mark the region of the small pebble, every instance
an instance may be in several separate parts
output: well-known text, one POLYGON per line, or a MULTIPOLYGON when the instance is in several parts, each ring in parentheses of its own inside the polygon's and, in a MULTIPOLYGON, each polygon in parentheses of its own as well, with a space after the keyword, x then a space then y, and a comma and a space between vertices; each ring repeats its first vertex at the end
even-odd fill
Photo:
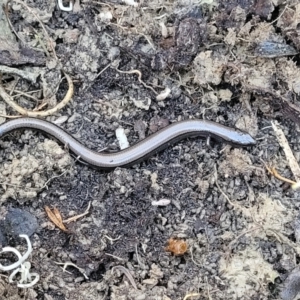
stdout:
POLYGON ((121 128, 116 129, 116 136, 119 143, 119 146, 121 150, 125 149, 129 147, 129 143, 125 134, 125 132, 124 128, 119 127, 121 128))
POLYGON ((258 44, 257 45, 254 51, 255 55, 262 57, 272 58, 276 57, 280 57, 299 54, 298 53, 298 51, 293 47, 287 44, 275 42, 265 41, 258 44))
POLYGON ((157 201, 153 201, 150 203, 154 206, 166 206, 170 204, 171 202, 171 200, 167 199, 161 199, 157 201))
POLYGON ((171 89, 167 87, 166 89, 156 96, 156 100, 159 101, 165 100, 170 94, 171 93, 171 89))

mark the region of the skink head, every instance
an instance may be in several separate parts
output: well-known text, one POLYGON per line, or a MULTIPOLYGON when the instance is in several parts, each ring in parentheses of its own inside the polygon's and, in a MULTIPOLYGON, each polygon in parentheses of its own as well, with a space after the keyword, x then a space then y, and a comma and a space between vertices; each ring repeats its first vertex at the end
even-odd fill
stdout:
POLYGON ((236 140, 238 145, 247 146, 257 145, 256 144, 256 140, 248 133, 238 130, 236 130, 235 134, 237 139, 236 140))

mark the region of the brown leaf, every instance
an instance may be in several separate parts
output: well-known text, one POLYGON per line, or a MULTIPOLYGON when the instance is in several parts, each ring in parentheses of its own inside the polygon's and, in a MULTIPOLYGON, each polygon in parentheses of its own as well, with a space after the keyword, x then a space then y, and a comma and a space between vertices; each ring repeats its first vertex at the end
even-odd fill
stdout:
POLYGON ((49 219, 60 229, 65 232, 69 232, 69 230, 65 227, 63 223, 61 214, 57 208, 53 208, 53 210, 52 210, 47 206, 45 206, 45 210, 49 219))

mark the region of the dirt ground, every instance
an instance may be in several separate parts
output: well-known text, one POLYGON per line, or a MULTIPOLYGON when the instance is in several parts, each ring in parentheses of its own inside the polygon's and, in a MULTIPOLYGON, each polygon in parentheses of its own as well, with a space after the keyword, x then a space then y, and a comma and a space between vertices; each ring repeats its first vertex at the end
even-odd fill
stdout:
MULTIPOLYGON (((257 140, 257 146, 240 148, 213 140, 209 146, 203 138, 185 139, 132 168, 120 168, 107 172, 95 169, 73 157, 66 147, 45 134, 31 130, 13 132, 0 140, 0 244, 17 248, 22 254, 27 250, 26 243, 18 234, 29 234, 33 249, 30 257, 31 271, 39 274, 40 280, 31 288, 23 289, 8 281, 9 272, 0 273, 0 299, 88 299, 136 300, 259 299, 295 300, 300 289, 300 238, 299 191, 291 189, 290 185, 270 175, 265 166, 275 167, 281 175, 294 181, 299 181, 275 134, 274 125, 281 128, 296 159, 300 160, 299 134, 300 114, 300 4, 298 0, 216 0, 138 1, 128 0, 76 1, 72 12, 60 11, 56 1, 34 0, 12 0, 0 13, 1 32, 0 61, 2 84, 15 103, 29 110, 48 110, 63 99, 69 88, 62 71, 70 76, 74 85, 74 96, 65 107, 46 117, 48 121, 55 122, 92 150, 119 151, 119 146, 115 134, 116 128, 123 127, 130 146, 171 123, 188 119, 207 119, 247 131, 257 140), (88 214, 66 225, 67 232, 57 228, 46 215, 45 206, 58 209, 64 219, 81 214, 90 206, 88 214), (158 200, 167 200, 167 206, 154 205, 158 200)), ((1 123, 6 121, 5 115, 19 115, 0 95, 1 123)), ((14 254, 1 254, 0 263, 7 266, 16 260, 14 254)))

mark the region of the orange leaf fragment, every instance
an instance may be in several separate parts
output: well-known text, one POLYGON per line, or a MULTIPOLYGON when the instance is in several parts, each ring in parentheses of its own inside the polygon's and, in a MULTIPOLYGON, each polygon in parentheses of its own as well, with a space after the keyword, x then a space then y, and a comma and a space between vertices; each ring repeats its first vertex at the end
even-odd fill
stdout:
POLYGON ((178 239, 170 238, 168 241, 168 246, 164 249, 169 252, 177 256, 182 255, 186 253, 188 249, 188 246, 186 242, 182 240, 178 239))

